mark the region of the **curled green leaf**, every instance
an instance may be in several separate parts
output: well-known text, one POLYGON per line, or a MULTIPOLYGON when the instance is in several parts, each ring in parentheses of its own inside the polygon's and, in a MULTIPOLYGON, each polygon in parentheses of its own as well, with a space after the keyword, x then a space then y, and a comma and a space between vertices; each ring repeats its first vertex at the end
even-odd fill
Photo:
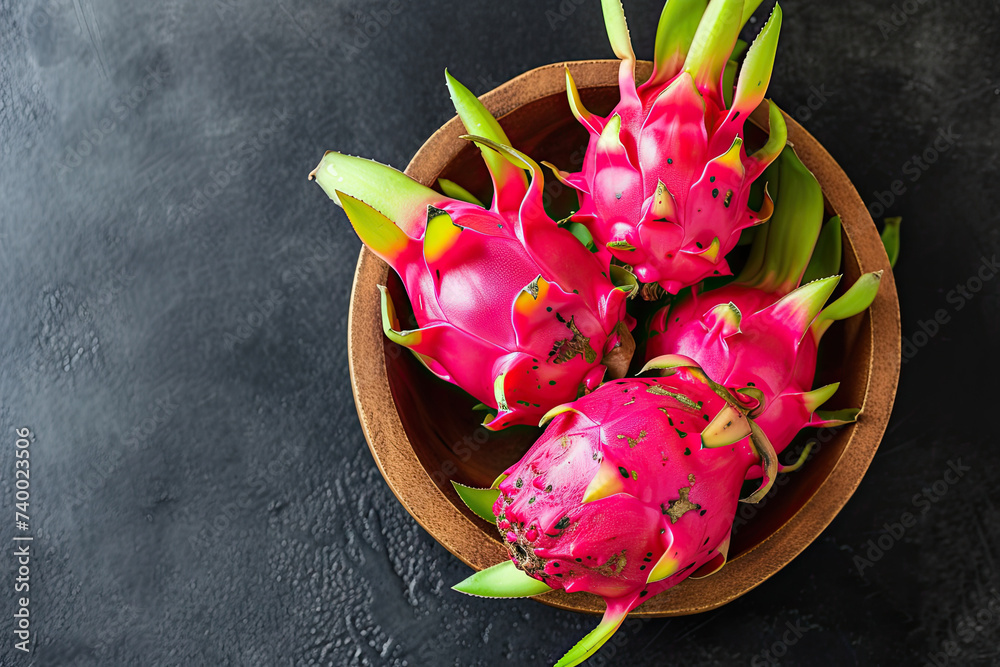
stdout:
POLYGON ((516 567, 513 561, 506 561, 476 573, 454 586, 453 590, 478 597, 499 598, 508 598, 529 597, 549 592, 553 589, 542 582, 531 577, 516 567))
POLYGON ((463 485, 453 481, 452 484, 462 501, 478 516, 491 523, 496 524, 496 518, 493 513, 492 508, 501 493, 498 489, 480 489, 463 485))
POLYGON ((898 259, 900 248, 900 228, 902 217, 891 217, 884 220, 885 226, 881 235, 881 238, 889 259, 890 267, 894 267, 898 259))

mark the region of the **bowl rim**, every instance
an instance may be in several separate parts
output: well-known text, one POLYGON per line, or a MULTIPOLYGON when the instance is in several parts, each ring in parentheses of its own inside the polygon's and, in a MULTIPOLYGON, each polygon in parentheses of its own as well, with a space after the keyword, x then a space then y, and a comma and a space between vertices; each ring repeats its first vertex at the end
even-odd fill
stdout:
MULTIPOLYGON (((709 579, 687 580, 656 598, 670 598, 670 608, 658 609, 648 602, 633 612, 633 616, 658 617, 685 615, 713 610, 745 594, 778 572, 818 537, 855 492, 877 449, 888 423, 896 391, 901 364, 901 339, 899 305, 893 274, 881 242, 872 243, 871 234, 879 237, 872 218, 849 178, 823 146, 792 118, 785 114, 789 143, 823 186, 824 193, 842 220, 845 239, 862 272, 884 270, 880 288, 859 336, 868 335, 870 348, 862 418, 853 426, 839 458, 803 506, 771 534, 735 558, 709 579), (714 588, 723 594, 705 595, 714 588)), ((408 513, 442 546, 472 568, 478 571, 507 559, 505 548, 463 513, 438 487, 411 447, 389 387, 379 306, 374 286, 384 282, 390 268, 362 246, 352 288, 348 320, 348 352, 351 382, 359 419, 373 457, 385 481, 408 513)), ((565 69, 570 68, 579 89, 617 85, 620 60, 586 60, 555 63, 527 71, 479 97, 488 110, 500 119, 521 106, 565 90, 565 69)), ((455 116, 423 143, 404 172, 429 187, 466 142, 458 138, 466 131, 455 116)), ((553 607, 587 613, 603 613, 603 603, 595 596, 557 591, 533 598, 553 607)), ((638 61, 637 81, 649 76, 651 62, 638 61)), ((756 114, 754 119, 766 128, 766 114, 756 114)))

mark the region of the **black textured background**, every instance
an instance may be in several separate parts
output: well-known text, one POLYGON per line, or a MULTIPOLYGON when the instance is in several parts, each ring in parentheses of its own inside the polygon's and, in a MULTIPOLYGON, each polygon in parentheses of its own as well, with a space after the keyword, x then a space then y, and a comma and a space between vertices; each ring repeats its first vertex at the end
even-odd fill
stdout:
MULTIPOLYGON (((610 57, 597 0, 441 1, 395 0, 160 0, 149 2, 90 0, 0 0, 0 545, 0 660, 5 665, 280 665, 549 665, 596 622, 529 601, 495 602, 464 597, 449 590, 468 570, 424 533, 393 499, 366 447, 351 398, 345 345, 348 295, 359 244, 342 215, 305 176, 327 148, 363 155, 400 167, 452 112, 443 82, 445 65, 479 94, 530 68, 559 60, 610 57), (12 649, 14 427, 31 428, 32 627, 36 632, 30 657, 12 649)), ((897 268, 905 337, 919 346, 904 367, 890 431, 858 493, 818 541, 765 585, 718 611, 690 618, 628 622, 593 664, 762 665, 845 665, 1000 664, 1000 501, 995 397, 1000 280, 987 280, 966 297, 958 292, 999 249, 997 188, 1000 121, 1000 9, 994 1, 788 1, 771 94, 830 149, 876 213, 898 179, 887 214, 904 216, 902 260, 897 268), (901 536, 884 535, 907 511, 919 517, 901 536), (969 468, 954 485, 944 481, 949 462, 969 468), (941 131, 952 133, 942 154, 932 148, 941 131), (930 148, 925 170, 911 160, 930 148), (888 550, 865 554, 879 537, 888 550), (941 308, 945 324, 926 325, 941 308)), ((649 57, 660 2, 625 0, 637 53, 649 57)))

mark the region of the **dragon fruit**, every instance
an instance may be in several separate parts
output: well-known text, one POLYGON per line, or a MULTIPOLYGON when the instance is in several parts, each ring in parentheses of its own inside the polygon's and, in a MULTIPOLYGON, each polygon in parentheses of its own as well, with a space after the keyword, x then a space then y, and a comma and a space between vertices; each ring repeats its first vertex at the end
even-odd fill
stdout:
POLYGON ((840 280, 841 234, 839 217, 823 225, 823 197, 819 184, 789 146, 768 170, 768 183, 777 186, 775 212, 769 224, 757 231, 747 264, 734 283, 699 294, 695 290, 658 311, 652 318, 645 356, 649 360, 665 354, 680 354, 696 360, 713 380, 758 404, 755 418, 779 454, 802 428, 837 425, 853 421, 859 410, 823 411, 817 409, 838 390, 839 382, 813 389, 818 343, 833 321, 859 314, 871 304, 878 290, 881 272, 864 274, 843 296, 823 308, 840 280))
POLYGON ((552 423, 523 458, 499 477, 490 490, 454 485, 460 497, 476 514, 495 524, 512 559, 471 576, 454 588, 465 593, 488 597, 534 596, 556 589, 591 592, 606 599, 606 612, 600 624, 558 662, 557 667, 570 667, 587 659, 614 633, 630 610, 688 577, 708 576, 724 566, 743 480, 762 476, 760 486, 742 501, 756 503, 768 493, 778 473, 799 468, 809 449, 793 465, 781 466, 776 457, 802 427, 845 423, 857 416, 857 409, 823 415, 816 408, 835 392, 837 384, 811 391, 818 343, 832 322, 859 313, 870 305, 879 285, 879 273, 866 274, 840 298, 824 308, 839 280, 841 248, 839 219, 823 224, 823 199, 818 183, 789 146, 769 169, 768 179, 778 187, 772 222, 757 232, 746 268, 734 283, 698 295, 696 290, 656 314, 644 371, 660 369, 664 376, 611 381, 575 402, 553 408, 542 421, 552 423), (800 286, 804 276, 815 278, 800 286))
POLYGON ((591 134, 581 172, 569 174, 549 165, 562 182, 578 191, 581 206, 572 219, 587 227, 606 263, 614 259, 632 268, 639 281, 658 284, 672 294, 707 277, 731 273, 724 257, 736 246, 742 229, 767 221, 772 203, 766 195, 758 212, 748 206, 750 186, 780 153, 788 135, 782 113, 769 103, 770 134, 764 146, 749 156, 744 143, 744 122, 762 101, 771 76, 782 15, 778 5, 747 53, 733 89, 737 64, 729 60, 741 29, 761 0, 713 0, 706 6, 705 0, 671 0, 665 4, 657 32, 653 75, 638 88, 635 83, 635 58, 620 0, 603 0, 604 16, 611 44, 621 61, 619 77, 620 102, 606 119, 585 110, 568 67, 566 73, 569 102, 572 112, 591 134))
POLYGON ((536 162, 510 147, 502 129, 471 92, 448 75, 448 84, 457 109, 468 131, 482 135, 469 138, 479 146, 494 183, 493 204, 487 209, 456 184, 446 181, 440 185, 453 196, 443 195, 382 164, 329 151, 311 175, 345 211, 362 241, 401 276, 419 329, 401 330, 386 288, 380 286, 384 333, 390 340, 410 349, 432 373, 464 389, 495 411, 486 418, 486 427, 496 429, 515 424, 535 424, 546 411, 597 387, 605 377, 624 377, 635 346, 630 333, 635 321, 626 314, 626 301, 637 282, 625 269, 604 265, 573 236, 546 215, 542 203, 542 174, 536 162))
POLYGON ((464 593, 487 597, 519 597, 537 595, 555 589, 592 592, 604 598, 607 606, 602 622, 558 662, 557 667, 576 665, 589 657, 614 633, 630 610, 688 577, 704 577, 719 570, 726 562, 731 530, 746 472, 757 465, 768 472, 763 485, 745 501, 756 502, 767 492, 778 470, 774 453, 762 431, 747 416, 747 409, 737 397, 712 381, 689 359, 673 357, 657 361, 655 366, 673 374, 666 377, 629 379, 606 383, 596 391, 545 415, 552 423, 522 459, 503 473, 491 489, 479 490, 455 484, 460 496, 476 513, 495 524, 512 559, 477 573, 454 588, 464 593))

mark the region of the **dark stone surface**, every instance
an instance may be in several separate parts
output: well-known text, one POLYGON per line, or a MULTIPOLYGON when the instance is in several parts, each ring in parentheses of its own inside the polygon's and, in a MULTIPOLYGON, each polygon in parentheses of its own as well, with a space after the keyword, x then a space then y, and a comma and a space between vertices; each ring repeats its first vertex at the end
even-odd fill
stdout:
MULTIPOLYGON (((549 665, 595 623, 530 601, 498 602, 467 598, 448 590, 467 569, 426 535, 394 500, 366 448, 350 394, 345 344, 348 295, 359 243, 336 208, 305 177, 326 148, 361 154, 401 167, 451 112, 442 73, 445 66, 480 93, 529 68, 559 60, 610 57, 596 0, 520 0, 516 2, 177 0, 126 3, 91 0, 0 0, 0 299, 0 543, 0 661, 5 665, 225 664, 438 665, 549 665), (31 428, 31 601, 33 653, 13 650, 14 427, 31 428), (357 51, 348 48, 367 25, 374 36, 357 51), (398 7, 385 26, 371 16, 398 7)), ((880 452, 853 500, 816 543, 765 585, 716 612, 691 618, 629 622, 593 664, 763 665, 770 646, 787 665, 921 665, 956 642, 948 664, 1000 664, 1000 573, 1000 521, 994 391, 1000 321, 1000 280, 988 280, 966 298, 956 292, 1000 246, 996 201, 1000 123, 1000 13, 995 2, 788 1, 772 95, 828 147, 872 205, 899 180, 888 214, 904 216, 903 257, 897 269, 906 339, 923 344, 904 368, 894 417, 880 452), (943 130, 955 133, 948 149, 924 170, 913 162, 943 130), (867 568, 856 563, 879 537, 890 547, 867 568), (900 537, 882 536, 906 511, 918 518, 900 537), (948 321, 926 338, 917 332, 940 308, 948 321), (971 467, 955 485, 943 481, 950 461, 971 467)), ((659 2, 625 1, 638 54, 650 54, 659 2)))

